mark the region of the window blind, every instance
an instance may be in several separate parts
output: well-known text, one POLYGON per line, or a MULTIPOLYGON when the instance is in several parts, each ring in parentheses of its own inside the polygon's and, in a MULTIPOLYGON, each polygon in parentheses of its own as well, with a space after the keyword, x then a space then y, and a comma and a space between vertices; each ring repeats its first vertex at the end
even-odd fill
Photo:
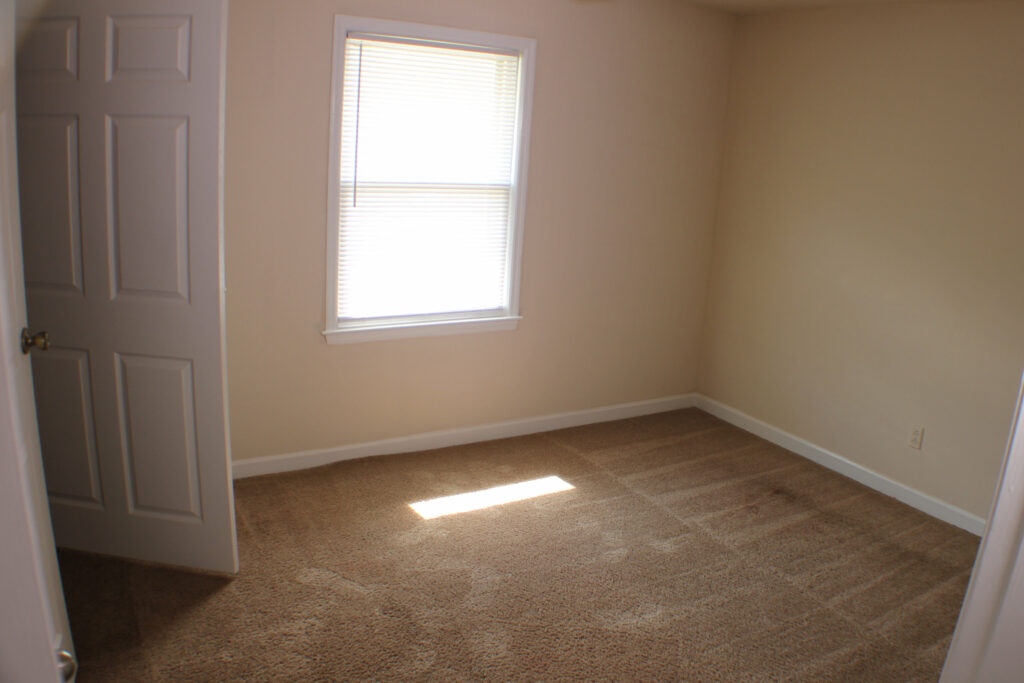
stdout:
POLYGON ((515 154, 519 83, 519 55, 478 47, 349 33, 345 43, 340 144, 337 303, 338 322, 352 321, 479 312, 482 316, 502 314, 509 306, 510 220, 514 200, 515 154))

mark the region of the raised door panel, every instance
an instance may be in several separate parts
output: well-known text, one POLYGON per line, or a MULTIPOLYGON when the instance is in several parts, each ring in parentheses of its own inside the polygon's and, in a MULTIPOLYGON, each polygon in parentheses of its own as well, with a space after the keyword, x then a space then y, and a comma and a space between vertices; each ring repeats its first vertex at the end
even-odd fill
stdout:
POLYGON ((92 391, 88 354, 85 350, 52 348, 47 353, 34 355, 32 362, 32 371, 37 399, 37 410, 46 482, 51 501, 80 506, 102 508, 103 503, 96 443, 92 391))
POLYGON ((116 369, 118 376, 117 386, 121 425, 121 443, 128 493, 128 514, 197 519, 202 517, 200 505, 192 363, 188 360, 119 354, 116 369))
POLYGON ((62 116, 24 115, 19 117, 19 168, 24 262, 26 283, 30 289, 42 289, 82 294, 83 289, 78 139, 79 128, 77 116, 62 116))
POLYGON ((78 79, 78 60, 79 23, 77 18, 52 17, 34 20, 25 32, 25 37, 18 51, 17 66, 19 77, 26 76, 39 79, 65 81, 74 81, 78 79))
POLYGON ((107 116, 108 209, 112 300, 122 297, 189 301, 188 221, 188 119, 184 117, 138 116, 107 116))
POLYGON ((107 80, 155 80, 188 81, 191 63, 191 19, 187 16, 114 16, 107 19, 107 80))

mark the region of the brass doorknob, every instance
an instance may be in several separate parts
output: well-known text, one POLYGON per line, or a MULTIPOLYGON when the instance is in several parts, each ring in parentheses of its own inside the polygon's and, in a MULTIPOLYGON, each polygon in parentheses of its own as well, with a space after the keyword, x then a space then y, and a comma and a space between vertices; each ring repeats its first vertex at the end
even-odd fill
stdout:
POLYGON ((27 328, 23 328, 21 335, 21 347, 24 354, 28 354, 33 348, 37 348, 41 350, 47 350, 51 346, 47 331, 42 331, 34 335, 31 334, 27 328))

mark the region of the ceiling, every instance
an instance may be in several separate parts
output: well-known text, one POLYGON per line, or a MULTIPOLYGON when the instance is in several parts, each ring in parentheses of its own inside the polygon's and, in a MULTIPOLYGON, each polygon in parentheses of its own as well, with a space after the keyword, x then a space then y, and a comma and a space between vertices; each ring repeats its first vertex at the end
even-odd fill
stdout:
POLYGON ((695 4, 728 11, 745 12, 754 12, 787 9, 821 7, 832 6, 860 6, 876 4, 889 4, 914 1, 912 0, 690 0, 695 4))

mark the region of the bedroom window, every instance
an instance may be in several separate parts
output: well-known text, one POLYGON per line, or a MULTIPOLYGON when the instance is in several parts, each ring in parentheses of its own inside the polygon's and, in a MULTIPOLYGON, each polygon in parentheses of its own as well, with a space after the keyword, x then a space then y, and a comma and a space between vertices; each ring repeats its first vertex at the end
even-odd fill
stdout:
POLYGON ((515 328, 518 320, 518 288, 534 47, 532 40, 419 25, 337 16, 335 21, 328 248, 327 341, 331 343, 515 328))

